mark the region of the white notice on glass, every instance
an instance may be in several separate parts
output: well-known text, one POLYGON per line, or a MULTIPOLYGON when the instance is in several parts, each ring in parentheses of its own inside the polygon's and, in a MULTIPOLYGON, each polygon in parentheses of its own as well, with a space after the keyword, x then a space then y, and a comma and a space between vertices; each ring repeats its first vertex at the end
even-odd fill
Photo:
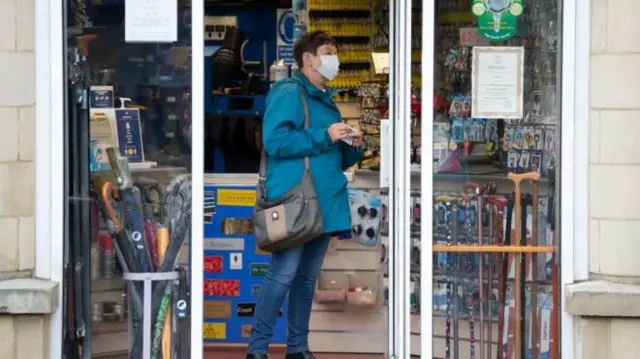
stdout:
POLYGON ((177 0, 125 0, 125 42, 177 42, 178 9, 177 0))
POLYGON ((472 79, 472 116, 476 118, 501 119, 521 119, 523 115, 524 48, 520 47, 476 47, 473 50, 472 79))

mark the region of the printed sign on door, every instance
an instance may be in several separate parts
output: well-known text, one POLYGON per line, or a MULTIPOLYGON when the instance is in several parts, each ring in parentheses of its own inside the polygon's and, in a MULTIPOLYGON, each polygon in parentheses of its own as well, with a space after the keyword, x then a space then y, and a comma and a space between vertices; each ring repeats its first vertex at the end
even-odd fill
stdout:
POLYGON ((207 296, 230 297, 236 297, 240 296, 240 280, 214 280, 204 279, 204 295, 207 296))

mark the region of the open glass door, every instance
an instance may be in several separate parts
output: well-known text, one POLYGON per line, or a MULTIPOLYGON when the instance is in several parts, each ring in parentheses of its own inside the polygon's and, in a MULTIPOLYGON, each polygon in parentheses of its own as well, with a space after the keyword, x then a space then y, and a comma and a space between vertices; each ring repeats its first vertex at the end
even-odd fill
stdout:
MULTIPOLYGON (((203 170, 203 1, 96 1, 68 0, 61 3, 65 10, 65 89, 65 124, 64 128, 65 184, 64 228, 65 232, 63 349, 65 358, 90 358, 106 356, 114 358, 198 358, 202 356, 201 322, 190 317, 202 318, 202 291, 197 289, 191 297, 193 309, 189 305, 190 284, 189 270, 202 274, 202 257, 189 258, 189 238, 194 238, 194 248, 202 248, 203 198, 202 174, 203 170), (194 325, 193 340, 190 321, 194 325)), ((191 288, 202 288, 201 277, 195 276, 191 288)))
POLYGON ((488 359, 560 358, 559 261, 558 195, 561 121, 560 78, 561 0, 503 0, 425 0, 414 7, 414 25, 423 36, 415 41, 422 48, 414 48, 416 62, 421 60, 420 73, 414 72, 420 83, 420 126, 415 126, 412 135, 415 147, 412 166, 420 167, 421 178, 419 192, 412 197, 411 226, 420 228, 420 256, 413 259, 412 284, 423 295, 411 322, 411 354, 425 358, 488 359))

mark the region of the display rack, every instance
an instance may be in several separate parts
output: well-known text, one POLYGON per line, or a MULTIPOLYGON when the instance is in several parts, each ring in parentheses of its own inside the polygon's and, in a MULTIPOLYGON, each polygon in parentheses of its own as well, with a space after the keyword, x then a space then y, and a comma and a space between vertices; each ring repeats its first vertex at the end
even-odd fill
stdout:
POLYGON ((338 43, 340 51, 340 73, 337 78, 330 82, 328 86, 345 91, 337 100, 343 101, 349 101, 358 94, 349 92, 358 88, 362 81, 367 81, 371 79, 371 51, 373 24, 374 20, 371 0, 358 0, 347 3, 337 0, 309 0, 307 5, 309 12, 309 22, 308 31, 321 30, 327 31, 338 43))
MULTIPOLYGON (((92 353, 94 357, 106 356, 116 354, 127 353, 129 342, 127 318, 125 282, 122 277, 122 270, 118 267, 116 258, 112 265, 105 262, 105 242, 98 239, 92 246, 93 261, 92 270, 91 295, 91 302, 94 307, 93 315, 92 342, 92 353), (104 321, 105 305, 113 315, 107 317, 104 321), (105 266, 116 265, 107 271, 110 273, 105 273, 105 266)), ((163 188, 178 176, 186 173, 186 169, 181 167, 165 167, 159 168, 131 169, 135 183, 155 183, 163 188)), ((179 267, 188 268, 189 264, 189 238, 187 238, 180 253, 179 262, 179 267)), ((98 226, 102 231, 107 227, 100 218, 98 226)))

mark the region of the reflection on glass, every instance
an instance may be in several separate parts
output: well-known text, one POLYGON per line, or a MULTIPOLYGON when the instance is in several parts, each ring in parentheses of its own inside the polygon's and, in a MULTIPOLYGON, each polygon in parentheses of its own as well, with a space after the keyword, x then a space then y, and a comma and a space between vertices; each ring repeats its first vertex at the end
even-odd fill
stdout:
POLYGON ((190 327, 187 310, 181 303, 188 299, 186 240, 191 224, 190 138, 191 134, 191 39, 188 2, 180 2, 177 11, 161 9, 155 15, 177 14, 177 41, 167 42, 159 38, 150 38, 144 43, 128 42, 125 38, 125 1, 89 2, 72 0, 65 1, 67 22, 66 37, 67 56, 65 60, 68 82, 65 91, 67 98, 66 139, 67 147, 65 151, 67 171, 65 191, 68 201, 65 211, 67 250, 65 265, 67 284, 65 288, 65 349, 70 352, 84 350, 84 357, 130 353, 131 358, 189 357, 190 327), (147 287, 141 277, 152 278, 152 285, 147 287), (143 310, 147 302, 151 304, 149 313, 143 310), (145 319, 152 325, 145 329, 145 319))
MULTIPOLYGON (((556 225, 556 172, 559 147, 559 104, 560 84, 557 72, 561 65, 559 58, 559 5, 556 0, 536 1, 454 1, 442 0, 436 2, 433 132, 433 261, 433 306, 433 339, 434 358, 475 358, 490 359, 559 358, 558 263, 556 225), (494 36, 504 36, 514 18, 516 24, 515 35, 500 41, 488 41, 482 34, 483 26, 494 36), (492 16, 475 17, 488 11, 492 16), (516 117, 506 109, 515 109, 516 117), (517 100, 521 96, 521 108, 517 100)), ((413 273, 414 288, 419 288, 419 273, 413 273)), ((420 135, 414 130, 415 147, 420 148, 420 135)), ((412 210, 421 205, 417 190, 412 210)), ((411 160, 417 168, 421 161, 417 156, 411 160)))

